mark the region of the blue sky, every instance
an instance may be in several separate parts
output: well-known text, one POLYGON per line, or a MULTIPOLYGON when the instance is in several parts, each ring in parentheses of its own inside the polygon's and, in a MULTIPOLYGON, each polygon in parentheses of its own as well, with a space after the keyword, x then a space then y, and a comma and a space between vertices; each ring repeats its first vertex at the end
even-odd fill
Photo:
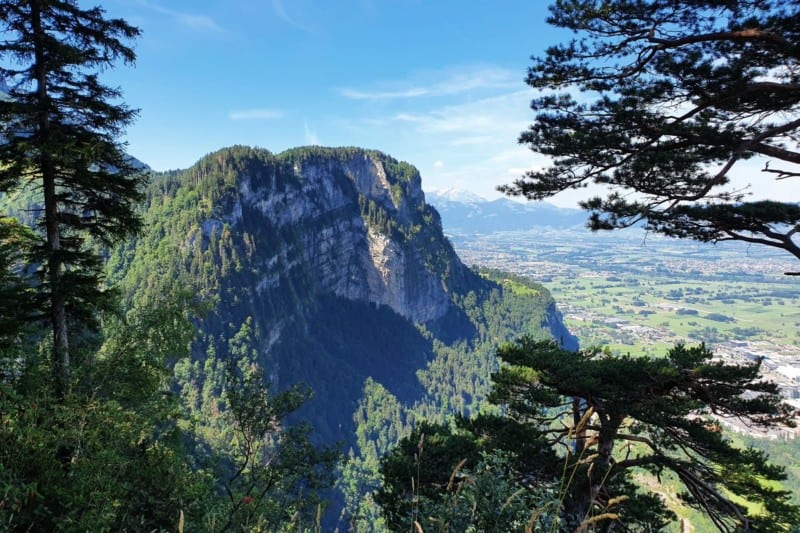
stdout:
POLYGON ((357 146, 377 149, 419 167, 425 190, 451 187, 470 190, 486 197, 499 196, 493 189, 543 161, 515 140, 533 117, 528 105, 534 92, 523 83, 530 56, 563 38, 545 24, 546 2, 542 0, 222 0, 108 0, 101 3, 110 17, 121 17, 142 29, 144 35, 134 44, 138 57, 135 67, 119 67, 105 73, 106 82, 123 87, 126 103, 141 110, 138 119, 127 131, 128 151, 157 170, 188 167, 206 153, 234 144, 261 146, 275 152, 302 145, 357 146))

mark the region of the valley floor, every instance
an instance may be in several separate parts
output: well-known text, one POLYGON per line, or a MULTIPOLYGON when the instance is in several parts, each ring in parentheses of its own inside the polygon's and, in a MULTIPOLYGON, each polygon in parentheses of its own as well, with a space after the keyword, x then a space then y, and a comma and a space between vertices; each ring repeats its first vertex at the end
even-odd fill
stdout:
MULTIPOLYGON (((571 332, 578 337, 583 347, 607 346, 614 352, 659 356, 676 343, 707 343, 719 358, 736 361, 763 359, 765 377, 780 384, 787 400, 800 408, 800 282, 782 273, 798 268, 790 257, 769 252, 754 258, 744 246, 701 244, 649 236, 641 232, 594 234, 584 230, 539 230, 522 232, 502 232, 478 235, 449 235, 464 263, 495 268, 527 276, 543 284, 551 291, 571 332)), ((760 438, 785 439, 800 436, 799 429, 761 431, 727 419, 724 423, 739 433, 760 438)))

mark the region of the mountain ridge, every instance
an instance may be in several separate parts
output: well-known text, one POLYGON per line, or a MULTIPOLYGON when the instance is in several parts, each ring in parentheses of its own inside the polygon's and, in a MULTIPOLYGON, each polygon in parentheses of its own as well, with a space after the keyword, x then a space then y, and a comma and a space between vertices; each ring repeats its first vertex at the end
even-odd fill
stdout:
POLYGON ((499 231, 513 231, 530 230, 539 227, 570 229, 585 226, 587 217, 586 212, 580 209, 559 207, 547 202, 520 202, 503 197, 490 200, 469 193, 465 196, 461 191, 448 189, 426 191, 426 199, 440 212, 446 232, 462 234, 478 234, 499 231))
MULTIPOLYGON (((210 153, 188 169, 156 175, 149 189, 144 216, 149 230, 136 241, 112 254, 109 264, 111 281, 119 281, 131 298, 147 298, 147 294, 189 287, 202 300, 213 302, 213 309, 197 322, 202 334, 193 349, 192 359, 201 363, 212 354, 222 354, 225 344, 250 317, 253 321, 253 349, 279 389, 302 380, 316 392, 309 409, 323 424, 324 440, 350 440, 348 425, 364 380, 379 374, 383 385, 401 400, 413 404, 427 394, 415 373, 435 360, 434 339, 447 345, 461 342, 468 347, 467 360, 488 330, 486 315, 503 302, 503 286, 477 275, 462 263, 442 232, 439 213, 426 203, 418 170, 377 151, 350 148, 295 148, 276 155, 266 150, 237 146, 210 153), (347 327, 345 316, 356 323, 347 327)), ((564 337, 565 331, 549 294, 541 290, 540 311, 518 320, 533 322, 525 328, 564 337)), ((487 344, 481 357, 494 358, 487 344)))

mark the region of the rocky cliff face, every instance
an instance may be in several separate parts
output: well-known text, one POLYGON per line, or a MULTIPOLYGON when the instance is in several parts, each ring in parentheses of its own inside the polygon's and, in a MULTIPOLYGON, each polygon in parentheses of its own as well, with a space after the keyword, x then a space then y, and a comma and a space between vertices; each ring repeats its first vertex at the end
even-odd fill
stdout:
POLYGON ((432 251, 422 247, 437 246, 443 248, 432 252, 447 257, 449 270, 463 270, 438 227, 427 230, 440 233, 435 241, 421 242, 409 233, 426 222, 422 219, 433 212, 425 203, 418 173, 377 152, 313 150, 284 154, 288 164, 267 171, 241 176, 237 184, 238 196, 230 218, 232 225, 260 224, 279 232, 294 231, 306 228, 289 246, 264 255, 254 266, 261 275, 256 289, 261 292, 278 284, 282 275, 293 269, 303 269, 309 273, 308 279, 318 291, 389 307, 399 314, 415 322, 426 323, 446 315, 451 303, 439 273, 423 260, 432 251))
MULTIPOLYGON (((372 378, 407 407, 426 405, 425 412, 470 412, 486 395, 497 343, 532 333, 567 339, 549 294, 542 287, 514 296, 500 283, 485 279, 464 266, 443 234, 439 214, 425 202, 417 169, 378 152, 359 149, 298 148, 276 155, 261 149, 234 146, 208 155, 189 169, 155 176, 148 192, 145 219, 147 230, 136 242, 113 252, 110 260, 111 280, 122 284, 134 300, 188 288, 212 309, 196 321, 200 331, 189 363, 199 376, 217 360, 247 355, 257 361, 278 390, 304 381, 315 393, 301 415, 311 421, 322 440, 354 442, 354 419, 366 380, 372 378), (248 333, 243 347, 244 324, 248 333)), ((202 378, 196 379, 196 396, 203 397, 202 378)))

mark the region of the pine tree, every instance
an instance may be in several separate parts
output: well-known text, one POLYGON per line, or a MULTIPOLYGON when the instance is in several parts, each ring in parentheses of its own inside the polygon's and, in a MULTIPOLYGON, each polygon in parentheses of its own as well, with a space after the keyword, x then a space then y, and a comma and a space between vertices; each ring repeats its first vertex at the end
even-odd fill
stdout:
POLYGON ((524 338, 517 343, 504 345, 497 353, 508 364, 493 376, 494 386, 490 399, 503 406, 511 421, 540 429, 545 440, 557 448, 571 444, 567 458, 569 486, 563 498, 564 514, 573 529, 592 522, 601 531, 617 530, 615 524, 639 524, 662 528, 667 515, 657 495, 640 486, 636 491, 631 478, 634 469, 642 469, 657 477, 672 475, 683 489, 679 496, 686 504, 702 511, 720 531, 789 531, 800 519, 800 509, 791 503, 791 494, 775 487, 774 481, 786 478, 783 469, 769 464, 762 451, 735 448, 721 431, 720 419, 734 418, 760 427, 791 423, 792 410, 784 404, 777 385, 759 377, 760 361, 739 365, 719 362, 705 346, 689 347, 678 345, 662 358, 615 356, 598 352, 569 352, 558 347, 555 343, 524 338), (736 501, 761 505, 759 512, 736 501))
POLYGON ((132 64, 136 55, 125 42, 139 35, 139 30, 120 19, 107 19, 102 8, 82 9, 75 0, 0 1, 0 76, 8 86, 7 96, 0 100, 0 194, 33 188, 43 204, 37 214, 39 241, 29 250, 31 262, 39 265, 39 306, 52 329, 52 370, 56 394, 62 398, 68 390, 70 365, 68 322, 90 323, 95 310, 103 306, 106 294, 101 288, 101 263, 95 246, 110 244, 137 231, 141 223, 134 210, 144 176, 124 153, 118 139, 123 129, 137 112, 117 102, 121 92, 100 82, 98 73, 119 60, 132 64))
POLYGON ((604 196, 588 196, 580 205, 591 213, 588 225, 595 230, 627 227, 643 221, 647 229, 671 236, 710 242, 733 240, 775 247, 800 259, 797 229, 800 211, 789 190, 777 201, 748 201, 748 191, 732 185, 731 176, 746 173, 755 191, 764 180, 790 178, 785 185, 800 177, 800 146, 798 142, 800 99, 800 3, 769 0, 694 1, 656 0, 560 0, 553 3, 548 23, 573 31, 573 40, 549 47, 543 56, 534 58, 526 81, 531 87, 544 90, 530 105, 536 113, 535 121, 520 137, 520 142, 553 159, 550 167, 531 171, 511 185, 500 187, 506 193, 541 200, 566 190, 601 184, 604 196), (744 162, 757 156, 767 158, 761 171, 743 166, 744 162))

